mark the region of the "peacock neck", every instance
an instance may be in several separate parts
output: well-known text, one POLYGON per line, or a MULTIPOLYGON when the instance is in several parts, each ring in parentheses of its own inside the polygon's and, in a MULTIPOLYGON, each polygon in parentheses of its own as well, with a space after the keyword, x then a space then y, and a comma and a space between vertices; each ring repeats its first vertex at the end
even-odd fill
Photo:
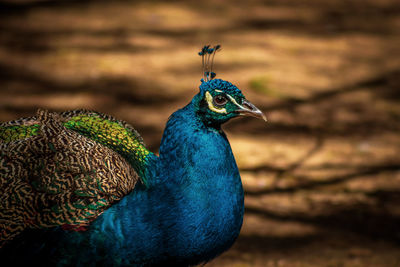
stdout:
POLYGON ((165 182, 183 183, 188 182, 196 182, 191 180, 198 177, 204 170, 208 170, 217 167, 217 165, 234 162, 233 172, 238 171, 227 138, 219 126, 214 127, 210 127, 204 124, 198 115, 196 96, 194 100, 186 106, 171 115, 164 131, 160 147, 159 155, 161 172, 165 182), (191 173, 191 171, 196 171, 196 173, 191 173))
POLYGON ((164 180, 162 186, 174 194, 175 198, 173 213, 175 218, 180 218, 173 223, 176 231, 170 238, 174 241, 169 244, 169 253, 178 258, 212 258, 230 247, 238 235, 242 224, 244 206, 242 185, 238 169, 228 141, 222 130, 217 127, 208 127, 198 118, 196 96, 191 103, 171 116, 166 126, 160 148, 160 172, 164 180))

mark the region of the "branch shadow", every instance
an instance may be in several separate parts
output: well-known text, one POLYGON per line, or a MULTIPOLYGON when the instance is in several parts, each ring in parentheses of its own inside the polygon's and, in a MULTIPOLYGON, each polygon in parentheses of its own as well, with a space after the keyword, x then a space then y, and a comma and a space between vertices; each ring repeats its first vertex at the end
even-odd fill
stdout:
POLYGON ((239 235, 238 239, 232 249, 236 252, 233 256, 240 257, 241 254, 245 252, 256 253, 276 253, 274 252, 286 253, 286 252, 294 249, 298 249, 302 247, 306 247, 312 243, 316 242, 321 239, 321 235, 312 235, 297 236, 293 237, 279 236, 270 236, 248 235, 239 235))
POLYGON ((126 103, 134 105, 145 105, 154 104, 161 105, 163 104, 168 105, 172 102, 177 101, 176 97, 170 94, 166 94, 166 88, 161 84, 156 83, 154 80, 150 81, 143 81, 132 77, 128 78, 122 77, 107 76, 76 83, 61 82, 33 72, 26 69, 17 68, 5 63, 0 62, 0 79, 4 84, 16 82, 22 84, 26 84, 26 91, 22 85, 17 92, 15 88, 7 89, 7 85, 2 88, 2 92, 6 93, 8 89, 14 95, 29 93, 40 94, 50 94, 55 92, 60 93, 81 93, 86 92, 98 94, 103 94, 111 99, 111 102, 126 103))
POLYGON ((368 9, 361 10, 354 9, 350 11, 348 8, 320 6, 309 9, 314 11, 317 15, 313 19, 296 18, 298 17, 276 19, 267 17, 261 18, 248 18, 244 19, 238 24, 238 28, 247 29, 270 30, 277 30, 300 33, 311 35, 326 36, 328 37, 333 35, 353 33, 359 33, 385 36, 398 34, 399 30, 391 26, 392 20, 400 15, 400 9, 395 7, 389 8, 383 8, 371 7, 368 9))
POLYGON ((325 208, 331 212, 326 215, 309 216, 305 214, 281 214, 252 207, 246 207, 245 212, 270 219, 285 222, 299 222, 314 225, 330 231, 349 232, 354 233, 372 238, 393 242, 400 245, 400 230, 398 226, 400 222, 400 217, 385 211, 379 210, 380 206, 376 207, 372 207, 364 205, 353 205, 355 206, 327 207, 325 208))
MULTIPOLYGON (((295 175, 291 174, 292 177, 298 181, 302 181, 296 185, 283 188, 273 188, 261 190, 253 191, 248 190, 244 193, 247 195, 256 196, 267 194, 284 193, 289 193, 307 189, 314 189, 322 186, 326 186, 338 184, 352 179, 356 179, 361 177, 366 176, 376 175, 389 172, 394 174, 400 171, 400 164, 382 164, 384 165, 368 166, 360 166, 358 170, 342 175, 335 175, 326 177, 322 180, 313 178, 305 175, 295 175)), ((287 173, 290 171, 287 169, 277 168, 273 166, 260 166, 253 168, 242 168, 241 171, 256 172, 275 172, 277 176, 281 177, 283 173, 287 173)), ((340 165, 336 165, 336 168, 340 168, 340 165)))
POLYGON ((285 109, 292 109, 299 105, 306 104, 312 104, 335 97, 341 95, 351 93, 357 91, 375 91, 375 93, 379 95, 382 91, 377 89, 384 87, 383 93, 389 91, 398 96, 398 90, 394 90, 396 86, 393 84, 399 85, 400 80, 398 78, 400 74, 400 69, 394 69, 377 75, 344 87, 336 88, 326 91, 314 94, 314 95, 306 99, 289 99, 281 103, 276 104, 262 107, 263 111, 271 111, 285 109))

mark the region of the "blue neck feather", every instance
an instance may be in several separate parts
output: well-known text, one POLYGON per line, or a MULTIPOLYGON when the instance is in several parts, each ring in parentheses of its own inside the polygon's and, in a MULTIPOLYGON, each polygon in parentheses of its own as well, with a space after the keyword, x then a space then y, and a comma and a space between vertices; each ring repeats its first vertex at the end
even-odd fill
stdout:
POLYGON ((210 260, 230 247, 238 235, 242 224, 244 209, 244 196, 239 172, 228 141, 224 133, 217 127, 208 127, 202 122, 197 114, 200 96, 198 95, 185 107, 174 113, 169 119, 162 139, 159 157, 153 155, 149 158, 146 173, 149 183, 147 187, 139 186, 129 195, 106 211, 92 223, 87 232, 65 232, 60 229, 48 230, 48 237, 41 232, 40 242, 48 238, 47 249, 54 248, 53 257, 59 266, 80 259, 79 265, 90 266, 100 262, 106 265, 135 265, 140 266, 145 262, 154 265, 164 265, 173 263, 174 266, 184 266, 196 264, 210 260), (54 238, 54 232, 59 234, 54 238))

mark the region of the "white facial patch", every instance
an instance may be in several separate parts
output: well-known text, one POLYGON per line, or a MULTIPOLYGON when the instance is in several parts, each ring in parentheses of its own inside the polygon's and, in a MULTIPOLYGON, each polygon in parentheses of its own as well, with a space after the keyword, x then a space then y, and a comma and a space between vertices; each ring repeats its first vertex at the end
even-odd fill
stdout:
POLYGON ((213 98, 209 92, 207 90, 205 94, 206 100, 208 104, 209 109, 217 113, 226 114, 227 114, 227 112, 225 108, 223 108, 215 107, 213 103, 213 98))
POLYGON ((227 94, 226 95, 230 100, 231 102, 241 109, 245 109, 243 106, 238 103, 237 102, 231 95, 227 94))

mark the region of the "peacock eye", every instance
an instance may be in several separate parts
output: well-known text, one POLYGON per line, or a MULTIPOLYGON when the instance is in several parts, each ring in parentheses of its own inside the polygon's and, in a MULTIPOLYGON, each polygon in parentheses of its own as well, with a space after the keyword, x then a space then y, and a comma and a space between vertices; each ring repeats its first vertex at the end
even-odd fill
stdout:
POLYGON ((222 106, 226 104, 228 100, 227 99, 225 96, 221 95, 218 95, 214 97, 213 100, 214 104, 218 106, 222 106))

